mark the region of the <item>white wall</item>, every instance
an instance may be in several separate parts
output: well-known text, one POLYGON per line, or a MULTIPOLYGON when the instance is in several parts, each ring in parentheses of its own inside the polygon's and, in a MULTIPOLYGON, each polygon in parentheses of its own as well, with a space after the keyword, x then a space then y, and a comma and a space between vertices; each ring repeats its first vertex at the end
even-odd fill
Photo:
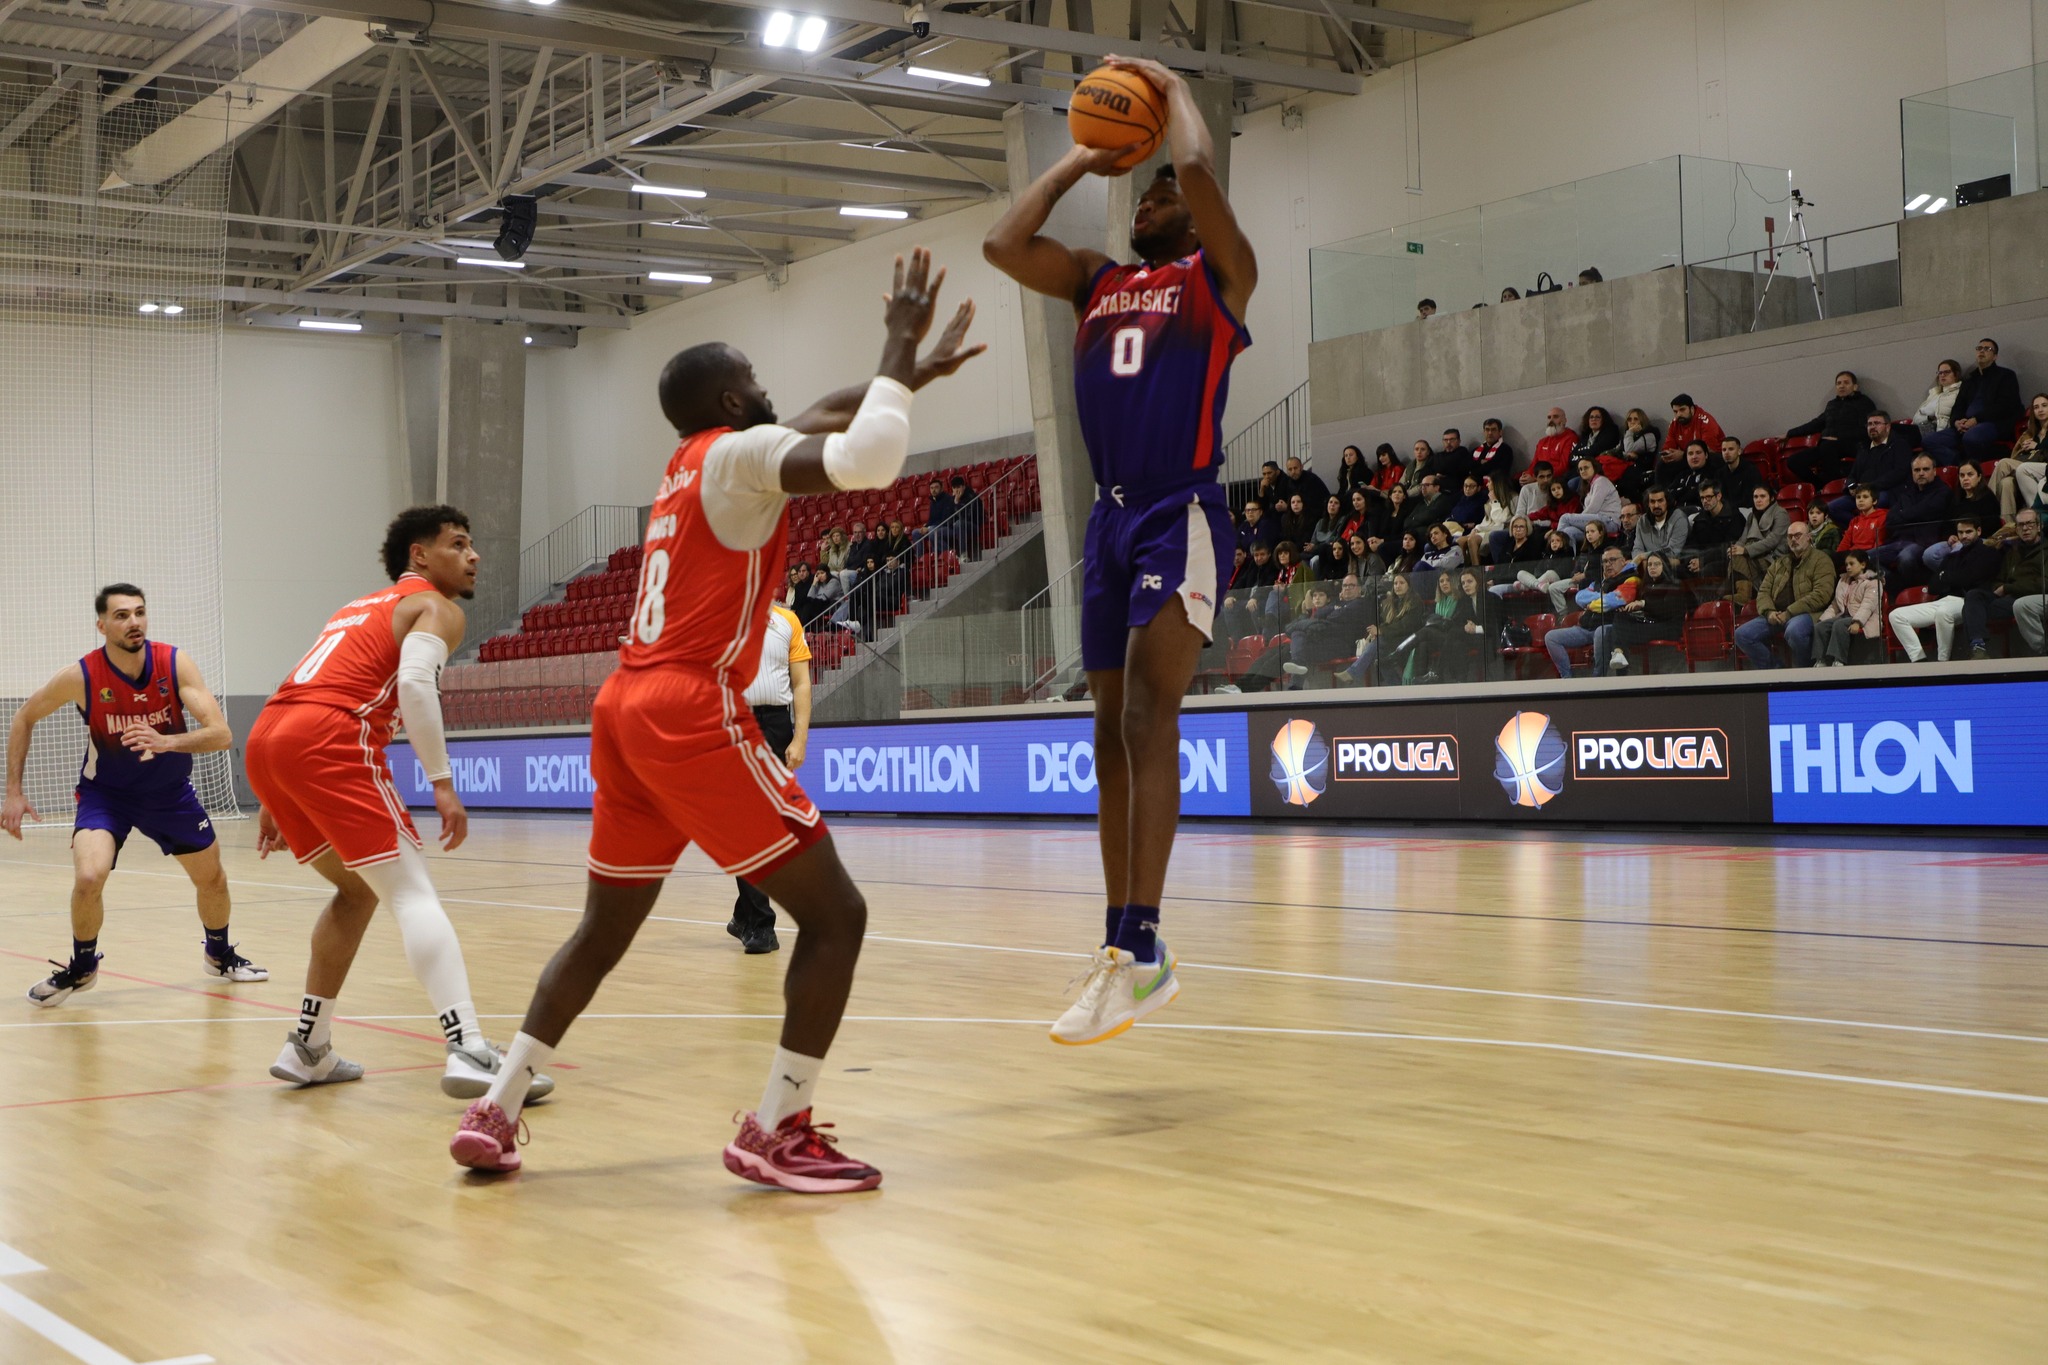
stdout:
POLYGON ((1369 77, 1360 97, 1309 97, 1301 129, 1285 130, 1277 107, 1248 117, 1233 148, 1232 198, 1262 255, 1262 283, 1247 318, 1256 346, 1238 362, 1226 430, 1234 431, 1305 379, 1310 326, 1307 248, 1679 153, 1790 168, 1799 187, 1820 206, 1808 216, 1809 232, 1840 231, 1896 219, 1900 178, 1899 98, 2048 58, 2048 0, 1590 0, 1369 77), (1421 193, 1407 193, 1410 137, 1420 144, 1421 193))
POLYGON ((399 438, 393 339, 230 328, 224 340, 222 371, 223 509, 227 679, 213 681, 217 693, 268 694, 302 655, 335 607, 385 582, 378 560, 381 531, 406 500, 405 456, 399 438))
POLYGON ((913 450, 927 450, 1026 431, 1031 423, 1016 286, 983 263, 979 244, 1000 209, 993 203, 903 228, 791 265, 787 285, 774 292, 759 278, 660 309, 626 332, 585 330, 574 350, 533 349, 529 354, 528 468, 545 463, 545 477, 529 475, 527 524, 544 531, 593 503, 647 503, 676 441, 655 400, 661 366, 677 351, 705 341, 724 340, 747 354, 780 412, 792 415, 826 392, 871 376, 882 338, 881 311, 894 255, 926 244, 949 273, 940 301, 943 317, 964 297, 974 297, 980 310, 971 337, 989 343, 990 352, 919 395, 913 417, 913 450))

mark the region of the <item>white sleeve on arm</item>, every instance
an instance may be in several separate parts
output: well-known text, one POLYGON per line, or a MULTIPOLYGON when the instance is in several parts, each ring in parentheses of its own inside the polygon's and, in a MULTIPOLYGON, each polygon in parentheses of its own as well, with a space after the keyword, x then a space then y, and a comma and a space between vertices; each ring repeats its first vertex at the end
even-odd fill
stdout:
POLYGON ((895 380, 879 376, 872 381, 860 407, 846 432, 827 436, 823 454, 824 472, 835 487, 846 490, 887 488, 899 476, 908 454, 911 390, 895 380))
POLYGON ((429 783, 451 776, 438 685, 439 672, 449 657, 448 645, 439 635, 424 630, 409 633, 402 642, 397 684, 399 706, 406 734, 429 783))

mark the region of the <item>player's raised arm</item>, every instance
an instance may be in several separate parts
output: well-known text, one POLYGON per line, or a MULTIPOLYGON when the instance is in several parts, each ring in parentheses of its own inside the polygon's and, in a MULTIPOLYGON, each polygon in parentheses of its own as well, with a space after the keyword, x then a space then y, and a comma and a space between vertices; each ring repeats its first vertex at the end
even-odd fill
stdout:
POLYGON ((24 788, 25 768, 33 726, 67 704, 82 706, 85 700, 83 677, 77 665, 71 665, 62 670, 23 702, 14 714, 10 725, 7 751, 4 804, 0 804, 0 828, 19 841, 24 818, 40 820, 41 816, 26 799, 24 788))
POLYGON ((1168 132, 1176 179, 1190 211, 1204 256, 1222 284, 1223 303, 1240 323, 1257 282, 1256 257, 1215 174, 1213 145, 1205 122, 1184 79, 1158 62, 1110 55, 1106 64, 1142 75, 1165 95, 1168 111, 1168 132))
POLYGON ((1088 286, 1111 259, 1102 252, 1069 246, 1040 232, 1058 201, 1086 174, 1121 175, 1129 172, 1113 166, 1132 149, 1095 149, 1076 146, 1014 199, 1010 207, 984 237, 984 259, 1027 288, 1071 303, 1078 311, 1084 304, 1088 286))
POLYGON ((232 731, 218 702, 206 685, 199 667, 188 654, 180 651, 177 656, 176 679, 181 701, 187 713, 198 722, 198 727, 181 733, 165 734, 154 730, 139 717, 124 730, 121 741, 129 750, 146 755, 168 752, 205 753, 231 748, 233 741, 232 731))

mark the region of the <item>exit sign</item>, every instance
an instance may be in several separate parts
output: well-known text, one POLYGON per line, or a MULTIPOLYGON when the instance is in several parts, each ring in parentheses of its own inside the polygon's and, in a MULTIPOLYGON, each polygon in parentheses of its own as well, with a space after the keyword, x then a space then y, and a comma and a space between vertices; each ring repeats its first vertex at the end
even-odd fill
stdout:
POLYGON ((1424 244, 1414 241, 1410 241, 1406 243, 1406 249, 1409 254, 1424 254, 1424 244))

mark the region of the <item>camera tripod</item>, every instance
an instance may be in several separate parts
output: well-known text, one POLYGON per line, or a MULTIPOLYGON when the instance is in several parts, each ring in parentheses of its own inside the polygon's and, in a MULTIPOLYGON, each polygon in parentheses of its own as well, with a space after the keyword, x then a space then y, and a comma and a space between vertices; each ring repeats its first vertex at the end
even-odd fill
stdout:
MULTIPOLYGON (((1824 289, 1804 220, 1804 208, 1816 206, 1795 187, 1790 192, 1792 205, 1791 220, 1797 232, 1798 242, 1788 242, 1787 251, 1796 251, 1805 257, 1817 314, 1820 319, 1825 320, 1824 289)), ((1771 287, 1778 275, 1781 264, 1775 242, 1771 237, 1765 260, 1766 283, 1758 299, 1749 331, 1753 333, 1758 329, 1771 287)), ((1774 221, 1766 218, 1767 237, 1774 232, 1774 221)))

